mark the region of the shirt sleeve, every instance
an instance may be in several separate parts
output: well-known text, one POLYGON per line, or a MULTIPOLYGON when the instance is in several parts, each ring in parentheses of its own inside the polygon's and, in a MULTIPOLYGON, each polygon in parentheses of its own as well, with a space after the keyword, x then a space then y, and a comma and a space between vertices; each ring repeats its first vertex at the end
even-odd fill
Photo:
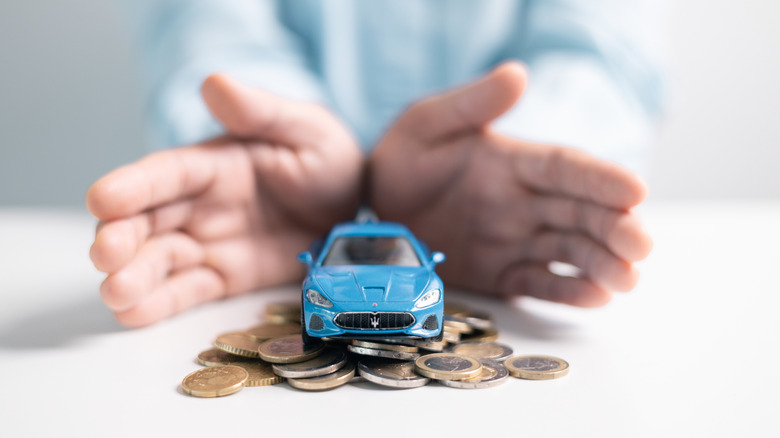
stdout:
POLYGON ((219 72, 229 74, 246 83, 292 99, 312 101, 325 101, 325 96, 318 78, 312 71, 308 55, 300 39, 280 22, 276 2, 269 0, 121 0, 125 9, 131 36, 137 47, 144 73, 147 110, 153 147, 161 148, 201 141, 221 133, 221 127, 210 114, 202 100, 200 93, 201 84, 208 75, 219 72))
POLYGON ((521 12, 519 29, 507 57, 520 59, 529 67, 529 83, 520 102, 496 123, 495 128, 505 134, 532 141, 576 147, 600 157, 618 162, 638 172, 642 172, 648 145, 663 103, 663 88, 658 66, 659 33, 653 18, 658 14, 658 2, 634 0, 528 0, 521 12))

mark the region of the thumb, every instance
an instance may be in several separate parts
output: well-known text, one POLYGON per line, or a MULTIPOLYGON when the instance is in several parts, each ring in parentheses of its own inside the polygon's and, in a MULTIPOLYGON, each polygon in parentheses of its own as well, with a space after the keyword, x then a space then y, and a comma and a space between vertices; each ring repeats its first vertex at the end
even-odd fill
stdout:
POLYGON ((429 98, 413 105, 398 121, 399 127, 414 135, 430 139, 470 130, 481 128, 500 116, 512 107, 523 93, 527 80, 527 70, 518 62, 510 61, 500 65, 485 76, 465 86, 446 93, 429 98))
POLYGON ((297 145, 301 142, 295 137, 305 133, 307 116, 305 106, 303 105, 245 85, 224 74, 214 74, 206 78, 201 88, 203 99, 210 110, 230 134, 243 138, 261 139, 289 145, 297 145))

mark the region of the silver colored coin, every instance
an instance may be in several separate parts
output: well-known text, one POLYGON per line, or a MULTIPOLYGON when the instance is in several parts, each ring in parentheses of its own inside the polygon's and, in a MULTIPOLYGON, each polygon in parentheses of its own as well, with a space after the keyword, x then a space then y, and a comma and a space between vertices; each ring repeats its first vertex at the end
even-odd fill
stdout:
POLYGON ((418 348, 414 346, 410 346, 399 344, 382 343, 380 342, 364 340, 359 340, 357 339, 352 341, 352 345, 360 347, 382 350, 394 351, 412 353, 418 353, 418 348))
POLYGON ((398 338, 381 338, 373 339, 373 341, 388 344, 394 344, 410 346, 429 351, 440 352, 444 351, 447 344, 445 341, 436 342, 434 341, 427 341, 423 339, 416 339, 400 337, 398 338))
POLYGON ((360 355, 378 357, 402 360, 415 360, 420 357, 420 353, 413 353, 381 350, 356 346, 352 345, 348 345, 347 347, 349 351, 360 355))
POLYGON ((290 385, 296 388, 309 391, 319 391, 332 389, 349 383, 355 374, 355 367, 353 363, 348 362, 343 368, 333 373, 315 377, 303 379, 289 379, 287 380, 290 385))
POLYGON ((512 356, 513 352, 512 348, 503 344, 493 342, 471 341, 465 341, 452 347, 451 352, 475 358, 481 360, 489 360, 502 361, 512 356))
POLYGON ((284 364, 273 364, 273 370, 276 375, 289 378, 306 378, 315 377, 336 372, 346 364, 347 360, 347 355, 343 350, 331 347, 326 347, 317 357, 303 362, 284 364))
POLYGON ((464 389, 482 389, 497 386, 505 382, 509 376, 508 370, 499 362, 487 360, 482 360, 482 366, 481 375, 477 378, 465 380, 440 380, 439 383, 449 387, 464 389))
POLYGON ((474 311, 472 311, 464 317, 465 322, 471 326, 476 329, 483 330, 487 330, 493 327, 493 322, 488 314, 474 311))
POLYGON ((404 362, 366 359, 368 360, 361 360, 358 365, 358 372, 366 380, 383 386, 397 388, 417 388, 425 385, 430 381, 428 378, 418 375, 415 371, 415 367, 413 362, 404 362))

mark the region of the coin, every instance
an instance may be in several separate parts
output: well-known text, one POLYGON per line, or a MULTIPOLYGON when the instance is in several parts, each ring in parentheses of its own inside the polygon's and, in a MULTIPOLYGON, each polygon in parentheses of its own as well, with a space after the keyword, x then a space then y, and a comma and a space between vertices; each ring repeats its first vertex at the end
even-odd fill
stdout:
POLYGON ((293 363, 306 361, 318 355, 324 345, 320 340, 305 347, 300 334, 295 334, 274 338, 261 343, 258 349, 259 356, 265 361, 273 363, 293 363))
POLYGON ((466 322, 464 318, 449 315, 445 315, 443 324, 445 328, 449 328, 462 334, 469 334, 474 331, 473 327, 466 322))
POLYGON ((288 383, 292 386, 299 389, 312 391, 316 391, 332 389, 347 383, 355 376, 355 364, 348 362, 343 368, 333 373, 316 377, 302 379, 288 378, 288 383))
POLYGON ((478 360, 465 356, 459 355, 452 353, 434 353, 418 358, 415 362, 415 369, 418 374, 438 380, 457 380, 473 378, 480 374, 482 366, 478 360))
POLYGON ((273 303, 266 306, 266 316, 274 315, 281 316, 285 316, 297 318, 300 318, 301 308, 301 302, 294 302, 285 302, 273 303))
POLYGON ((498 331, 494 328, 490 328, 488 329, 480 330, 476 330, 471 334, 463 336, 462 339, 464 341, 482 341, 487 342, 496 341, 498 337, 498 331))
POLYGON ((243 333, 245 333, 261 341, 261 342, 270 339, 281 336, 298 333, 301 333, 301 325, 298 323, 287 323, 285 324, 263 324, 250 328, 243 333))
POLYGON ((412 353, 418 352, 418 348, 413 346, 409 346, 397 344, 392 344, 382 343, 356 339, 352 341, 352 345, 360 347, 375 349, 394 351, 412 353))
POLYGON ((230 395, 242 389, 250 374, 242 367, 231 365, 204 368, 196 371, 186 376, 182 382, 182 390, 187 394, 198 397, 216 397, 230 395))
POLYGON ((260 343, 254 338, 242 332, 233 332, 219 335, 214 343, 216 347, 226 352, 245 357, 255 358, 259 357, 258 350, 260 343))
POLYGON ((368 381, 384 386, 398 388, 415 388, 423 386, 429 382, 428 378, 421 376, 416 373, 412 362, 405 362, 371 359, 362 359, 358 365, 358 373, 368 381))
POLYGON ((451 352, 475 358, 479 360, 491 360, 502 361, 512 356, 513 352, 512 348, 500 343, 476 341, 466 341, 452 347, 451 352))
POLYGON ((445 302, 444 305, 444 314, 454 316, 464 316, 471 312, 467 307, 457 303, 445 302))
POLYGON ((497 386, 505 382, 508 378, 509 374, 507 369, 499 362, 487 360, 483 360, 481 373, 477 378, 465 380, 439 380, 440 383, 446 386, 463 389, 482 389, 497 386))
POLYGON ((537 380, 543 380, 560 378, 568 374, 569 368, 569 364, 564 360, 556 357, 535 355, 529 356, 518 356, 509 358, 504 361, 504 365, 512 376, 524 379, 537 380))
POLYGON ((374 341, 389 344, 395 344, 412 346, 429 351, 442 352, 447 345, 447 341, 429 341, 422 339, 414 339, 402 337, 397 338, 382 338, 374 339, 374 341))
POLYGON ((442 330, 443 336, 443 340, 452 343, 456 343, 460 342, 461 338, 460 332, 449 327, 445 325, 442 330))
POLYGON ((300 324, 300 315, 267 315, 265 319, 266 319, 267 323, 275 325, 300 324))
POLYGON ((488 314, 480 312, 474 311, 470 311, 464 318, 465 322, 474 328, 481 330, 485 330, 493 328, 493 322, 491 318, 488 314))
POLYGON ((213 348, 199 353, 197 359, 199 363, 205 366, 215 366, 231 364, 232 363, 246 360, 246 358, 229 353, 217 348, 213 348))
POLYGON ((273 364, 273 370, 277 375, 289 378, 306 378, 315 377, 335 372, 344 366, 347 361, 347 355, 343 350, 331 347, 325 347, 319 356, 313 358, 302 362, 286 364, 273 364))
POLYGON ((351 352, 362 355, 403 360, 414 360, 420 357, 420 353, 413 353, 383 350, 355 346, 353 345, 348 345, 347 348, 351 352))
POLYGON ((231 363, 231 365, 239 366, 243 368, 248 372, 249 376, 245 384, 246 387, 268 386, 281 383, 285 380, 284 377, 276 375, 273 370, 271 364, 259 360, 251 362, 248 361, 231 363))

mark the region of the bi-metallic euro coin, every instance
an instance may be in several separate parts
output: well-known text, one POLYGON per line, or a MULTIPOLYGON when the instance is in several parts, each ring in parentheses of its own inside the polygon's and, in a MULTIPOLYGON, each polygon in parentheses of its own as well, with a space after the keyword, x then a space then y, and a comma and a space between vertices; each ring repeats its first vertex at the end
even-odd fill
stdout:
POLYGON ((537 355, 531 355, 527 356, 518 356, 509 358, 504 361, 504 365, 512 376, 519 378, 533 380, 546 380, 559 378, 565 376, 569 371, 569 364, 564 360, 556 357, 537 355))
POLYGON ((507 380, 509 375, 508 371, 503 365, 498 362, 483 359, 482 364, 481 374, 475 378, 464 380, 439 380, 440 383, 446 386, 463 389, 482 389, 497 386, 503 383, 507 380))
POLYGON ((481 372, 482 365, 477 359, 452 353, 435 353, 420 357, 415 362, 415 369, 418 374, 437 380, 459 380, 473 378, 479 375, 481 372))

